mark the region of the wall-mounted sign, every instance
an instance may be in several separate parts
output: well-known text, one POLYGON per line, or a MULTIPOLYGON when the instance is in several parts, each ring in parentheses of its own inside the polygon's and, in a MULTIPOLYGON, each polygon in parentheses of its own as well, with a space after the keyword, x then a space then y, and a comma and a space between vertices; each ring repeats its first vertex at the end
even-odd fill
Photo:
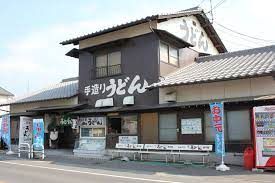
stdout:
POLYGON ((19 139, 19 144, 24 143, 28 143, 30 146, 32 143, 32 139, 33 123, 33 119, 29 117, 20 116, 20 122, 19 139))
POLYGON ((144 78, 142 81, 141 76, 137 75, 132 78, 128 77, 126 77, 123 79, 115 79, 111 78, 108 83, 104 83, 96 84, 89 85, 84 88, 84 92, 86 96, 93 95, 99 95, 107 97, 105 98, 111 97, 115 95, 131 95, 135 93, 135 92, 139 93, 143 93, 146 91, 146 87, 148 87, 148 83, 144 78))
POLYGON ((218 52, 211 40, 208 36, 204 29, 200 24, 198 20, 193 15, 189 17, 176 18, 166 21, 162 22, 158 24, 158 29, 162 29, 167 31, 171 33, 193 45, 195 50, 200 52, 212 54, 217 54, 218 52))
POLYGON ((202 127, 201 118, 192 118, 188 119, 181 119, 181 134, 202 134, 202 127))
POLYGON ((119 136, 119 143, 122 144, 137 144, 138 142, 138 136, 119 136))
POLYGON ((79 125, 82 127, 89 127, 93 128, 91 127, 102 126, 106 126, 106 117, 83 117, 79 118, 79 125))

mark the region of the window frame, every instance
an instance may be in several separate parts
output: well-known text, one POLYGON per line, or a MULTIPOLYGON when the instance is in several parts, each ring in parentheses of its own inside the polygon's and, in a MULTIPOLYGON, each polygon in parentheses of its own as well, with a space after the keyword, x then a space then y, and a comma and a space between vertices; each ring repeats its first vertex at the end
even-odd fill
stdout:
POLYGON ((94 56, 95 64, 95 78, 101 78, 120 75, 122 74, 122 55, 120 50, 117 51, 114 51, 108 52, 97 54, 94 56), (109 60, 110 54, 115 53, 115 52, 119 52, 120 54, 120 64, 113 65, 109 65, 110 61, 109 60), (107 58, 107 65, 105 66, 97 67, 97 57, 101 57, 99 56, 106 56, 107 58), (120 66, 120 72, 115 74, 110 74, 109 69, 109 68, 113 66, 120 66), (106 75, 102 76, 98 76, 97 73, 97 69, 100 68, 106 68, 106 75))
MULTIPOLYGON (((248 111, 249 115, 249 122, 251 121, 250 110, 248 109, 236 109, 232 110, 224 110, 224 127, 225 143, 228 144, 241 144, 250 142, 252 139, 252 134, 250 129, 250 140, 230 140, 229 133, 228 114, 226 113, 230 112, 247 111, 248 111)), ((203 126, 205 130, 204 131, 204 141, 208 143, 215 143, 215 139, 214 137, 213 141, 207 141, 206 136, 207 136, 206 132, 206 128, 209 127, 205 124, 207 123, 206 120, 205 116, 204 117, 204 124, 203 126)), ((211 111, 204 111, 204 112, 204 116, 206 114, 205 113, 209 113, 211 116, 211 111)), ((210 128, 212 127, 213 129, 213 126, 210 126, 210 128)), ((251 125, 250 128, 251 130, 251 125)), ((211 118, 209 119, 211 120, 211 118)), ((209 122, 211 123, 211 121, 209 122)), ((211 125, 213 124, 209 124, 211 125)))
POLYGON ((135 113, 131 114, 123 114, 115 116, 111 116, 109 117, 107 123, 108 123, 107 127, 108 126, 110 122, 109 121, 110 118, 117 118, 117 117, 121 119, 121 125, 120 123, 121 133, 109 133, 109 132, 105 135, 116 135, 121 136, 119 135, 126 136, 138 136, 139 132, 139 114, 135 113), (130 116, 136 116, 136 131, 135 135, 133 132, 133 134, 127 133, 122 133, 122 119, 123 117, 127 117, 130 116))
POLYGON ((106 127, 93 127, 95 128, 87 127, 80 127, 80 131, 79 135, 80 133, 80 138, 83 139, 105 139, 107 134, 106 133, 106 127), (93 133, 93 129, 96 128, 103 128, 104 130, 105 136, 101 137, 87 136, 82 136, 82 129, 91 129, 92 131, 92 135, 93 133))
POLYGON ((179 67, 179 48, 175 46, 172 46, 172 45, 162 41, 160 41, 159 44, 159 58, 160 62, 174 66, 179 67), (165 45, 168 49, 167 51, 168 53, 168 58, 167 62, 166 62, 162 60, 161 59, 160 57, 161 53, 161 44, 165 45), (175 49, 177 52, 177 64, 175 64, 171 63, 170 58, 171 57, 176 58, 170 54, 171 51, 170 50, 171 48, 175 49))

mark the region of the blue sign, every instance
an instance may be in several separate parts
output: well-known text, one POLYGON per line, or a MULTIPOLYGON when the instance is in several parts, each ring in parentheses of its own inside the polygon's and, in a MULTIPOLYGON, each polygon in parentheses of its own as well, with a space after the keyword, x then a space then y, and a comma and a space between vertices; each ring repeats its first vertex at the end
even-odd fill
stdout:
POLYGON ((2 139, 6 145, 10 148, 11 147, 11 143, 10 128, 10 115, 4 115, 2 118, 1 131, 1 135, 2 139))
POLYGON ((44 123, 43 119, 33 119, 33 140, 34 148, 39 149, 41 149, 44 144, 44 123))
POLYGON ((223 104, 222 102, 212 103, 210 105, 211 115, 211 119, 213 126, 213 127, 215 130, 215 151, 217 155, 219 155, 224 156, 225 154, 224 136, 224 127, 223 129, 224 121, 224 113, 223 104))

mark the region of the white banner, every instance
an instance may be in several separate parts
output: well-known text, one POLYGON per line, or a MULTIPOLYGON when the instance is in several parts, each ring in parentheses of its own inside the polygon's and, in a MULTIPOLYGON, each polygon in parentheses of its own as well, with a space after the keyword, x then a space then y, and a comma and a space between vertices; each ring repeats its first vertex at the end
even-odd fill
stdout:
POLYGON ((32 131, 33 127, 32 122, 32 118, 28 117, 20 116, 20 122, 19 139, 19 144, 23 143, 27 143, 31 145, 32 143, 32 131))
POLYGON ((119 136, 119 143, 122 144, 138 144, 138 136, 119 136))

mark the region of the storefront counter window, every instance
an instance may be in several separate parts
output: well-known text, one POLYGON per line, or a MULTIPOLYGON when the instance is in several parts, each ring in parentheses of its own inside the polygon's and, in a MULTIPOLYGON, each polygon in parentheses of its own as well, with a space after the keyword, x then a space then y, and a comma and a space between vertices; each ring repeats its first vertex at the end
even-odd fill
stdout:
POLYGON ((126 116, 122 116, 110 117, 108 120, 108 134, 122 134, 133 135, 137 134, 137 122, 138 120, 137 115, 124 115, 126 116))
POLYGON ((105 137, 105 128, 81 128, 81 137, 105 137))

